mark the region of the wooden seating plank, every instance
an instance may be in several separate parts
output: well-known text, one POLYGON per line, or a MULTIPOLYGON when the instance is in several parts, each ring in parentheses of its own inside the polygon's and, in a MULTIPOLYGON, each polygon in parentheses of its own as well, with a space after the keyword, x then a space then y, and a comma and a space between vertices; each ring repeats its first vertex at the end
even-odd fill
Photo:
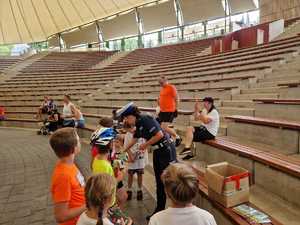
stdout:
POLYGON ((259 125, 271 126, 274 127, 291 129, 296 130, 300 130, 300 123, 296 122, 289 121, 283 120, 262 118, 247 116, 242 116, 235 115, 231 116, 227 116, 224 118, 228 119, 233 120, 237 122, 247 123, 259 125))

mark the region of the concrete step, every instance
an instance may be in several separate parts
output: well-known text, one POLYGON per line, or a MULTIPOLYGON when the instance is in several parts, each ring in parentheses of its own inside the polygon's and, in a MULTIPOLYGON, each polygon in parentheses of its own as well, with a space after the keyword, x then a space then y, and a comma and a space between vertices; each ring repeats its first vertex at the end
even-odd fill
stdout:
POLYGON ((254 108, 247 108, 231 107, 219 107, 218 109, 220 113, 220 115, 239 115, 250 116, 254 116, 254 108))
MULTIPOLYGON (((277 195, 267 190, 262 186, 257 184, 252 186, 250 190, 250 202, 257 206, 266 213, 270 215, 277 220, 283 224, 294 225, 299 225, 299 218, 298 213, 300 208, 281 198, 277 195)), ((186 164, 195 166, 201 171, 205 172, 206 166, 210 164, 200 160, 196 158, 188 161, 184 161, 186 164)), ((153 181, 153 172, 151 172, 146 175, 148 180, 153 181)), ((207 210, 211 210, 211 208, 205 208, 209 205, 206 204, 201 205, 197 205, 200 207, 207 210)), ((214 214, 216 220, 218 221, 220 214, 216 213, 218 214, 214 214)), ((154 196, 155 194, 155 189, 151 189, 154 196)), ((222 221, 220 224, 227 224, 222 221)), ((148 157, 151 158, 151 152, 148 157)), ((149 168, 150 166, 152 170, 152 166, 150 163, 149 168)), ((201 151, 200 147, 197 151, 201 151)))
POLYGON ((222 101, 222 107, 233 107, 246 108, 250 108, 254 107, 255 103, 253 101, 245 100, 226 100, 222 101))
POLYGON ((299 152, 299 134, 297 130, 287 129, 283 129, 275 127, 267 126, 263 125, 253 124, 238 122, 230 121, 230 119, 227 123, 227 135, 238 139, 241 141, 245 142, 249 141, 254 143, 267 145, 269 148, 273 148, 277 151, 285 155, 294 154, 299 152))
POLYGON ((299 118, 300 112, 300 105, 290 104, 283 105, 281 104, 256 104, 255 107, 255 116, 258 117, 274 119, 285 120, 291 121, 300 122, 300 116, 299 118))
POLYGON ((276 94, 278 92, 280 88, 278 87, 270 87, 268 88, 257 88, 243 89, 241 90, 241 94, 256 94, 265 93, 276 94))
POLYGON ((267 93, 263 94, 247 94, 233 95, 232 98, 234 100, 251 100, 259 98, 270 98, 274 99, 278 98, 279 94, 270 94, 267 93))
POLYGON ((290 80, 299 79, 300 77, 300 71, 299 74, 293 74, 295 75, 290 74, 286 75, 288 74, 283 74, 279 76, 278 75, 270 76, 272 75, 267 76, 263 79, 259 79, 258 82, 270 82, 283 81, 290 80))
POLYGON ((270 81, 268 82, 260 82, 253 84, 250 85, 250 88, 274 88, 278 87, 278 82, 270 81))
POLYGON ((13 118, 28 119, 35 119, 35 117, 36 113, 32 112, 15 113, 13 112, 14 113, 8 112, 5 113, 6 118, 13 118))
POLYGON ((13 120, 16 118, 12 118, 2 121, 0 121, 0 126, 5 127, 15 127, 26 128, 30 128, 39 129, 40 127, 39 122, 36 120, 13 120))
MULTIPOLYGON (((242 157, 234 153, 229 152, 219 148, 210 146, 205 144, 197 143, 196 148, 197 156, 197 160, 206 162, 207 164, 211 164, 226 161, 242 167, 250 171, 253 175, 255 186, 257 185, 263 189, 268 193, 273 195, 282 202, 287 204, 291 206, 291 210, 294 212, 292 209, 299 209, 300 205, 299 203, 300 199, 300 189, 298 188, 300 184, 300 179, 294 176, 283 171, 274 169, 274 168, 256 161, 251 158, 246 157, 242 157)), ((243 141, 243 145, 251 147, 252 146, 243 141)), ((237 137, 235 143, 239 144, 240 139, 237 137)), ((251 142, 254 147, 258 143, 251 142)), ((276 204, 269 208, 276 208, 276 204)), ((258 149, 264 151, 264 148, 260 148, 258 149)), ((284 212, 280 214, 284 216, 284 212)), ((291 224, 289 223, 282 223, 285 224, 291 224)), ((264 208, 268 210, 268 207, 264 208)), ((287 216, 285 222, 288 218, 287 216)))

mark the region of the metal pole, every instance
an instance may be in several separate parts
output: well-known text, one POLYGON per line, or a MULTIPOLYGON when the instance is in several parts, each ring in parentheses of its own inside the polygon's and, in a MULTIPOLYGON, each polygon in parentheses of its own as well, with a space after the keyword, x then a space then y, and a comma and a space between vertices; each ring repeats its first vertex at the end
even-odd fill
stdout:
POLYGON ((228 2, 229 1, 225 0, 225 19, 224 17, 225 21, 225 29, 224 30, 226 34, 227 31, 227 16, 228 2))
POLYGON ((136 18, 137 18, 138 34, 138 48, 144 48, 144 46, 142 38, 142 32, 143 34, 142 27, 143 26, 142 21, 140 15, 138 11, 138 9, 136 6, 135 10, 136 18))
POLYGON ((100 47, 101 41, 100 36, 101 34, 99 25, 97 21, 95 21, 97 35, 98 39, 99 47, 99 51, 101 51, 101 45, 100 47))
POLYGON ((61 33, 58 33, 58 38, 60 50, 61 53, 63 47, 62 44, 62 40, 61 33))

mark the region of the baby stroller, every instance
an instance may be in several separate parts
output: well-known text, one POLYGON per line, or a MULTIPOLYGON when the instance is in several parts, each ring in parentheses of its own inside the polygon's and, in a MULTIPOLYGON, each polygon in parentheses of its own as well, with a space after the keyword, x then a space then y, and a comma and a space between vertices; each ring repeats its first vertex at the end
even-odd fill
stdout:
POLYGON ((42 127, 37 131, 38 136, 39 135, 48 135, 50 132, 49 128, 50 124, 50 122, 46 119, 42 122, 38 124, 42 127))
POLYGON ((38 135, 46 135, 50 134, 58 129, 58 127, 61 121, 58 111, 55 109, 54 108, 51 112, 50 111, 47 119, 46 119, 42 122, 40 124, 41 127, 37 132, 38 135))

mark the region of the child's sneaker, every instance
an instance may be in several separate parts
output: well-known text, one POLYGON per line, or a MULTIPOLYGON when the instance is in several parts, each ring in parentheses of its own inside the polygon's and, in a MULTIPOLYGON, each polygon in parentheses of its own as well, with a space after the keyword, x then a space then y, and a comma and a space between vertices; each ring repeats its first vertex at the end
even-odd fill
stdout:
POLYGON ((129 202, 132 198, 132 191, 127 191, 127 197, 128 195, 127 199, 129 202))
POLYGON ((143 194, 142 190, 138 190, 140 191, 137 191, 137 200, 139 201, 143 200, 143 194))

